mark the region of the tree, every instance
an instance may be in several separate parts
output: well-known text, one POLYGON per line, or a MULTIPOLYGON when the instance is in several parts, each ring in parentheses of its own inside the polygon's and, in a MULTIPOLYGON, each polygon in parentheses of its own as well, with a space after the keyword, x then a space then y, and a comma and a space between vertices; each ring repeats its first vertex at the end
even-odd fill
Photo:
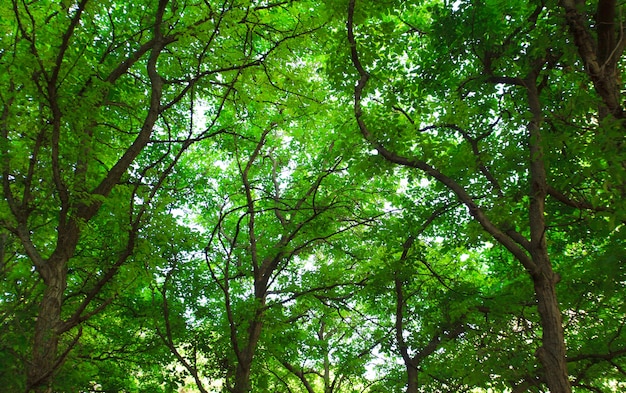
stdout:
POLYGON ((32 355, 24 364, 27 369, 26 390, 47 390, 53 384, 54 376, 80 338, 82 323, 103 311, 116 295, 101 298, 102 289, 109 284, 134 252, 138 238, 158 191, 182 154, 193 142, 218 135, 223 130, 214 128, 224 103, 233 93, 233 84, 247 67, 260 66, 267 55, 288 39, 303 33, 297 25, 275 27, 263 19, 267 12, 282 4, 256 5, 243 2, 197 3, 162 0, 130 4, 115 2, 92 3, 85 0, 75 3, 39 2, 35 4, 13 1, 5 3, 0 11, 6 36, 1 50, 2 84, 2 132, 1 137, 3 198, 0 210, 2 226, 11 234, 11 245, 18 241, 43 284, 30 299, 38 299, 39 307, 33 332, 32 355), (111 239, 115 240, 101 264, 91 265, 76 251, 82 248, 104 250, 111 239), (207 128, 197 129, 197 95, 202 96, 210 110, 207 128), (101 229, 111 229, 117 225, 118 231, 94 243, 101 229))
POLYGON ((613 392, 626 388, 624 226, 626 214, 622 80, 624 31, 620 6, 615 0, 577 1, 530 0, 515 4, 499 1, 140 0, 131 5, 117 0, 37 1, 10 0, 0 6, 0 150, 0 383, 6 391, 274 391, 281 392, 492 391, 613 392))
MULTIPOLYGON (((380 19, 364 19, 364 11, 356 12, 356 1, 349 1, 347 22, 351 61, 357 72, 357 83, 354 92, 354 113, 361 133, 385 160, 420 172, 443 185, 466 206, 468 214, 494 239, 520 262, 533 284, 542 331, 542 344, 535 352, 544 369, 539 378, 554 392, 571 392, 561 312, 555 286, 562 278, 552 270, 557 256, 550 252, 549 237, 568 236, 559 226, 561 221, 574 220, 577 213, 592 221, 608 208, 618 223, 624 210, 613 189, 607 194, 582 179, 563 179, 565 173, 581 173, 585 170, 576 164, 550 165, 557 152, 564 149, 587 163, 597 153, 591 146, 569 141, 588 138, 577 134, 581 124, 594 128, 588 119, 598 119, 597 134, 612 135, 622 110, 615 106, 616 66, 623 49, 620 45, 611 46, 616 51, 605 57, 606 73, 591 69, 581 70, 567 42, 567 33, 557 30, 562 17, 558 8, 550 4, 530 2, 521 7, 489 2, 473 5, 460 2, 454 6, 434 4, 426 6, 423 14, 415 12, 409 4, 386 3, 380 7, 400 13, 395 17, 385 11, 380 19), (569 80, 586 85, 589 76, 602 103, 598 113, 594 97, 588 97, 584 107, 553 107, 544 103, 555 91, 580 105, 580 93, 573 92, 569 80), (599 191, 617 207, 591 202, 584 191, 589 188, 599 191), (388 38, 365 44, 363 39, 374 29, 388 38), (557 141, 549 136, 555 127, 564 139, 557 141), (422 59, 438 59, 430 71, 422 59), (568 112, 567 120, 557 114, 564 109, 568 112), (557 31, 558 40, 546 40, 557 31), (363 20, 362 26, 358 31, 356 20, 363 20), (521 109, 517 103, 524 101, 527 108, 521 109), (519 155, 520 148, 526 151, 525 158, 519 155), (427 107, 439 111, 429 115, 427 107), (383 99, 368 98, 373 93, 383 99), (380 61, 384 49, 388 55, 380 61)), ((564 1, 568 23, 582 57, 597 56, 595 49, 582 45, 590 45, 591 35, 587 27, 579 31, 582 13, 564 1)), ((599 1, 598 19, 606 18, 604 7, 612 8, 608 38, 615 41, 615 3, 599 1)), ((620 184, 621 174, 594 173, 603 183, 620 184)), ((607 51, 603 33, 598 31, 599 51, 607 51)), ((615 136, 600 147, 614 152, 615 136)), ((374 6, 366 5, 369 13, 374 6)))
MULTIPOLYGON (((333 151, 332 129, 327 135, 308 133, 307 129, 318 127, 327 112, 323 107, 314 112, 319 103, 316 90, 297 85, 289 90, 282 88, 276 81, 309 77, 309 65, 303 65, 301 70, 292 68, 286 75, 254 75, 253 82, 242 81, 234 86, 245 93, 225 105, 224 114, 229 113, 233 126, 221 136, 218 148, 207 154, 210 147, 201 142, 191 150, 178 167, 179 172, 194 173, 198 176, 183 188, 186 195, 179 206, 205 235, 204 244, 196 243, 197 248, 203 251, 207 271, 193 280, 195 289, 186 288, 191 273, 176 272, 182 264, 172 265, 158 297, 163 299, 167 325, 160 328, 166 344, 193 378, 202 392, 210 388, 203 383, 201 362, 196 365, 195 352, 221 370, 209 377, 220 379, 230 391, 247 391, 267 377, 259 367, 257 348, 271 349, 285 327, 281 309, 296 298, 333 287, 333 280, 346 281, 338 276, 320 282, 293 282, 299 269, 307 269, 305 261, 312 252, 335 244, 345 233, 371 220, 365 195, 374 195, 373 191, 365 191, 359 182, 362 178, 348 176, 345 158, 333 151), (188 337, 206 334, 211 330, 224 332, 209 346, 199 347, 188 337), (215 309, 208 314, 204 302, 209 302, 215 309), (275 91, 261 88, 264 84, 277 87, 275 91), (184 305, 178 303, 177 298, 185 299, 184 305), (297 109, 301 103, 308 104, 305 108, 297 109)), ((264 354, 260 364, 269 358, 264 354)))
MULTIPOLYGON (((322 164, 319 172, 310 172, 310 166, 295 161, 278 148, 284 142, 282 137, 270 139, 275 125, 268 124, 259 141, 247 147, 239 137, 235 138, 233 149, 235 156, 233 162, 239 173, 243 190, 242 195, 230 194, 211 236, 207 250, 207 262, 211 268, 213 277, 223 291, 232 347, 236 356, 233 392, 247 392, 250 388, 249 382, 252 364, 262 332, 263 325, 267 323, 265 315, 274 302, 268 298, 271 288, 279 284, 284 273, 291 272, 289 265, 294 258, 303 256, 314 245, 328 241, 333 237, 362 223, 354 209, 360 208, 360 203, 354 199, 357 189, 349 183, 340 188, 337 183, 342 179, 342 160, 338 158, 322 164), (213 249, 214 243, 221 244, 221 249, 213 249), (293 168, 299 168, 302 172, 292 172, 293 168), (288 175, 291 181, 281 180, 288 175)), ((278 305, 285 300, 277 299, 278 305)))

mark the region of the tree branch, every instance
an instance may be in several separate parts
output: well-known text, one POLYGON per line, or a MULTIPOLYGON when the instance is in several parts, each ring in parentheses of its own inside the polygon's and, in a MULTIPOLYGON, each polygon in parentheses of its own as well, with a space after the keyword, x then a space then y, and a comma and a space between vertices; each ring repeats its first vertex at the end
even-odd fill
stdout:
POLYGON ((494 224, 476 202, 462 186, 426 162, 418 159, 404 157, 388 150, 374 138, 364 121, 361 103, 364 89, 370 76, 361 64, 358 53, 353 27, 355 0, 350 0, 348 8, 348 18, 347 23, 349 47, 350 45, 352 63, 358 72, 359 78, 354 90, 354 113, 359 128, 363 136, 378 152, 384 159, 401 166, 417 169, 431 176, 448 188, 466 205, 470 214, 480 223, 483 228, 516 257, 528 271, 534 271, 536 267, 533 261, 519 244, 494 224))

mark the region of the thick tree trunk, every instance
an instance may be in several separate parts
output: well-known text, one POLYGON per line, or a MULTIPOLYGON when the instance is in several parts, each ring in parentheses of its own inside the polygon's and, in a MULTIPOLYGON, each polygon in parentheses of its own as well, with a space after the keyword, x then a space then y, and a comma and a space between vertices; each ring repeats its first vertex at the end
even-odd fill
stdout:
POLYGON ((566 351, 560 309, 556 294, 557 275, 553 271, 547 248, 547 227, 545 221, 545 205, 547 194, 547 179, 543 153, 541 129, 542 115, 539 92, 535 85, 538 71, 530 74, 525 81, 528 94, 529 107, 533 117, 528 126, 529 135, 530 171, 530 199, 529 212, 530 234, 530 254, 534 266, 529 272, 534 285, 536 299, 542 327, 542 346, 536 353, 544 369, 546 383, 552 393, 571 393, 571 389, 566 362, 566 351))
POLYGON ((257 346, 261 335, 264 315, 263 309, 265 303, 263 300, 257 310, 248 330, 248 338, 246 346, 241 352, 237 354, 238 361, 235 376, 235 382, 233 390, 233 393, 246 393, 250 392, 251 388, 250 384, 251 368, 257 346))
POLYGON ((551 393, 571 393, 571 388, 568 376, 566 358, 566 349, 562 324, 562 318, 556 294, 555 286, 558 280, 548 263, 545 267, 545 271, 534 278, 534 285, 543 332, 542 337, 542 346, 537 350, 536 354, 544 368, 545 373, 544 377, 551 393))
POLYGON ((42 300, 39 307, 39 311, 35 326, 32 358, 27 370, 27 386, 26 391, 46 392, 50 391, 54 374, 62 364, 64 356, 59 357, 58 348, 60 336, 59 331, 61 324, 61 309, 67 281, 67 274, 66 263, 59 261, 53 264, 49 262, 46 272, 41 274, 45 277, 45 287, 42 300))
POLYGON ((407 373, 408 378, 407 381, 407 386, 406 393, 417 393, 419 384, 418 377, 418 368, 414 365, 410 363, 406 363, 407 373))
POLYGON ((235 382, 234 386, 233 393, 248 393, 251 387, 250 382, 251 361, 244 362, 239 360, 237 367, 235 377, 235 382))
POLYGON ((239 357, 236 370, 234 387, 232 393, 246 393, 250 392, 251 388, 250 382, 251 372, 251 368, 253 360, 256 347, 256 342, 253 347, 245 348, 244 353, 239 357))

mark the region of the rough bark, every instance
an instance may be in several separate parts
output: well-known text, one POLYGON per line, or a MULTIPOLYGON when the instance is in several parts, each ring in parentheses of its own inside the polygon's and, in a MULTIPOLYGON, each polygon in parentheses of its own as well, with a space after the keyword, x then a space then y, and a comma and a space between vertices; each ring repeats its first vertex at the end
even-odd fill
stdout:
POLYGON ((417 393, 419 385, 418 374, 419 374, 418 369, 415 365, 408 363, 406 364, 407 374, 407 386, 406 393, 417 393))
POLYGON ((530 111, 533 117, 528 126, 530 162, 530 199, 529 212, 530 234, 530 254, 536 268, 529 272, 534 285, 536 299, 542 327, 542 347, 536 352, 545 372, 546 383, 552 393, 567 393, 572 392, 568 376, 566 357, 566 349, 559 303, 556 294, 557 275, 553 271, 547 248, 545 214, 545 202, 548 190, 541 138, 540 126, 542 119, 542 113, 535 79, 538 73, 533 71, 525 81, 530 111))
POLYGON ((248 331, 248 335, 246 345, 237 355, 237 366, 235 374, 235 382, 233 390, 233 393, 246 393, 250 392, 251 386, 250 384, 251 370, 252 365, 257 346, 261 335, 263 323, 265 303, 264 298, 258 307, 253 320, 251 322, 248 331))
POLYGON ((46 283, 35 326, 35 333, 33 343, 32 361, 27 371, 27 382, 26 391, 47 391, 52 381, 53 373, 62 361, 57 355, 57 351, 60 337, 58 332, 61 322, 61 312, 64 292, 66 288, 67 271, 66 262, 62 260, 50 265, 46 272, 46 283))
POLYGON ((566 359, 566 350, 562 325, 562 318, 555 290, 557 280, 548 262, 545 269, 539 276, 533 279, 539 314, 541 319, 542 331, 542 346, 535 352, 542 365, 545 373, 544 377, 547 385, 552 393, 571 393, 571 385, 569 381, 566 359))
POLYGON ((609 114, 618 119, 624 119, 624 112, 621 101, 621 81, 617 66, 618 61, 621 57, 626 46, 626 41, 621 20, 618 27, 616 15, 617 5, 615 0, 599 0, 596 14, 597 40, 593 36, 589 28, 589 23, 583 9, 585 5, 575 0, 561 0, 560 4, 565 12, 565 18, 581 59, 598 95, 602 100, 603 105, 599 110, 601 118, 609 114), (619 33, 618 38, 615 33, 619 33))

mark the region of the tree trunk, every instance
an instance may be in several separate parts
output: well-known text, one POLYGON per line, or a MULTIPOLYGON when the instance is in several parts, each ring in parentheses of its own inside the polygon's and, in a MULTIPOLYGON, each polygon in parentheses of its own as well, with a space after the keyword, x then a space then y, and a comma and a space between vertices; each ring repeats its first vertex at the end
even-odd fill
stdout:
POLYGON ((551 393, 571 393, 571 386, 568 377, 568 373, 566 359, 566 350, 561 315, 555 289, 558 280, 556 274, 554 274, 549 263, 545 267, 545 271, 533 279, 534 285, 543 332, 542 337, 542 346, 537 350, 536 354, 544 368, 545 372, 545 379, 551 393))
POLYGON ((251 368, 255 353, 261 333, 262 329, 264 314, 263 309, 265 305, 264 299, 257 308, 254 319, 251 322, 248 332, 248 338, 246 346, 241 352, 237 354, 238 361, 235 376, 235 382, 233 390, 233 393, 249 393, 251 388, 250 384, 251 368))
POLYGON ((603 103, 599 111, 601 119, 610 113, 617 119, 624 119, 624 111, 622 107, 620 74, 617 66, 626 46, 626 42, 622 38, 616 43, 616 32, 621 32, 621 25, 617 28, 616 18, 617 4, 616 0, 600 0, 597 7, 596 20, 591 22, 581 10, 576 0, 560 0, 560 5, 565 11, 565 18, 585 69, 603 103), (590 23, 596 24, 597 34, 597 41, 588 27, 590 23))
POLYGON ((54 374, 63 362, 64 356, 59 357, 57 352, 60 338, 59 329, 61 325, 61 311, 63 296, 67 283, 67 273, 66 262, 59 260, 49 261, 45 271, 40 273, 44 279, 45 287, 35 327, 32 358, 27 370, 27 376, 26 391, 47 392, 51 391, 51 385, 54 374))
POLYGON ((251 358, 250 361, 245 361, 241 360, 238 362, 235 377, 235 382, 233 390, 233 393, 247 393, 251 390, 250 383, 251 361, 251 358))
POLYGON ((530 253, 534 266, 529 272, 534 285, 535 294, 542 327, 542 345, 536 353, 544 369, 546 382, 552 393, 571 393, 571 389, 566 362, 566 351, 560 309, 556 294, 556 285, 559 277, 554 273, 548 253, 546 236, 547 228, 545 221, 545 203, 547 195, 547 179, 543 153, 541 129, 542 115, 539 92, 535 82, 539 73, 537 69, 526 78, 525 83, 528 94, 529 107, 533 117, 528 126, 529 135, 530 171, 530 198, 529 213, 530 235, 530 253))
POLYGON ((418 382, 419 384, 418 377, 418 369, 414 364, 410 363, 406 363, 407 373, 408 378, 407 383, 407 388, 406 393, 417 393, 418 391, 418 382))

